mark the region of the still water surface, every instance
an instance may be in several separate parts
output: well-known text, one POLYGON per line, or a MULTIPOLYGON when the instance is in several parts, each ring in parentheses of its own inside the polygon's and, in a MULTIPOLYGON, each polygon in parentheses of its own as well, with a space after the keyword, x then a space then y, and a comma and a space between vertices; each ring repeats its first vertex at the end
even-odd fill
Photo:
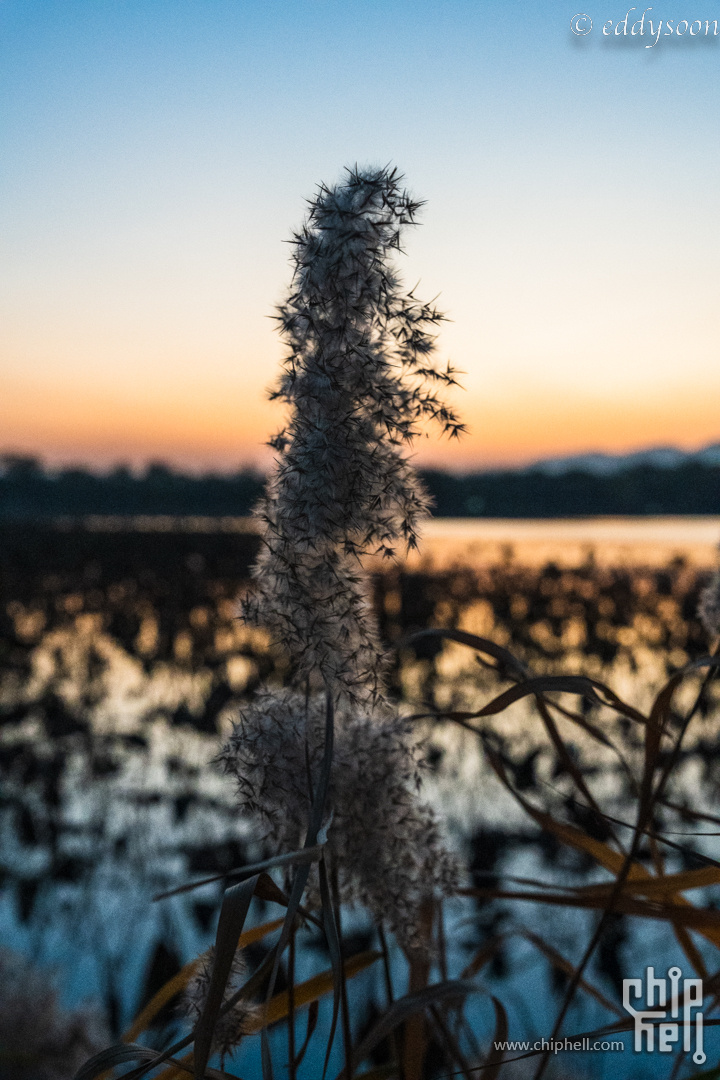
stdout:
MULTIPOLYGON (((274 677, 265 660, 266 643, 252 638, 234 619, 234 598, 245 576, 219 572, 204 538, 217 537, 207 521, 94 522, 85 531, 127 549, 129 533, 150 540, 149 568, 105 570, 104 554, 95 554, 77 570, 22 581, 5 605, 10 624, 0 686, 3 798, 0 813, 0 851, 7 875, 0 901, 0 938, 45 964, 58 965, 64 999, 71 1004, 89 996, 106 1002, 120 1031, 137 1009, 154 962, 164 952, 184 964, 212 940, 219 886, 155 904, 154 892, 263 855, 262 842, 235 813, 232 788, 212 763, 238 703, 263 677, 274 677), (192 543, 173 570, 152 564, 152 537, 160 533, 192 543)), ((717 562, 720 518, 557 521, 437 520, 426 525, 423 547, 379 589, 387 640, 420 625, 456 625, 518 649, 539 664, 604 675, 625 697, 645 704, 665 676, 667 650, 674 650, 679 665, 702 649, 690 624, 693 591, 717 562)), ((527 818, 492 776, 471 736, 453 727, 418 727, 431 756, 424 792, 444 821, 453 845, 480 870, 560 881, 581 869, 549 858, 530 836, 527 818)), ((395 682, 407 709, 416 710, 430 699, 439 707, 478 707, 497 691, 469 651, 452 645, 433 655, 402 655, 395 682)), ((517 918, 574 954, 588 932, 587 916, 522 905, 482 908, 457 900, 447 910, 452 967, 461 969, 474 943, 517 918)), ((488 980, 509 1007, 514 1032, 546 1034, 555 999, 547 991, 548 965, 517 936, 488 980)), ((618 946, 630 975, 651 954, 656 963, 685 962, 660 924, 626 934, 618 946)), ((543 735, 526 704, 520 703, 497 724, 513 751, 548 781, 536 752, 543 735)), ((703 754, 688 755, 678 787, 710 808, 714 790, 701 766, 717 736, 712 714, 698 725, 703 754)), ((574 733, 573 749, 598 771, 607 796, 623 806, 617 764, 574 733)), ((309 948, 300 956, 300 979, 328 965, 323 953, 309 948)), ((604 1017, 586 1003, 576 1014, 574 1030, 587 1028, 604 1017)), ((247 522, 227 519, 220 528, 227 541, 247 533, 247 522)), ((472 1006, 479 1031, 492 1023, 486 1002, 472 1006)), ((366 996, 381 995, 380 975, 363 975, 366 996)), ((352 924, 360 935, 364 924, 359 913, 352 924)), ((275 913, 257 909, 257 921, 275 913)), ((595 1063, 593 1076, 611 1067, 595 1063)))

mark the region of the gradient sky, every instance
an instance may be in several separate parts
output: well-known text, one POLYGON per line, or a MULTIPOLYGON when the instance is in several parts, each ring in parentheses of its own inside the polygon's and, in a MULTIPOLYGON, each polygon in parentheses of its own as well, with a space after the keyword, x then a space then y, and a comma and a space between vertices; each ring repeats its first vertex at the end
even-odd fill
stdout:
MULTIPOLYGON (((278 409, 264 400, 283 350, 269 317, 289 282, 287 241, 317 183, 339 180, 344 165, 395 163, 427 206, 401 260, 405 281, 448 313, 439 352, 466 373, 456 403, 472 432, 459 446, 430 438, 417 447, 421 460, 460 468, 524 462, 548 455, 671 444, 694 447, 720 439, 719 288, 720 38, 665 37, 648 50, 649 37, 602 37, 603 23, 623 21, 628 6, 609 0, 538 3, 525 0, 3 0, 0 4, 0 449, 39 453, 52 463, 166 460, 198 469, 265 461, 262 443, 280 423, 278 409), (579 5, 595 22, 588 37, 574 38, 569 24, 579 5)), ((720 20, 720 7, 705 0, 663 0, 645 18, 720 20)))

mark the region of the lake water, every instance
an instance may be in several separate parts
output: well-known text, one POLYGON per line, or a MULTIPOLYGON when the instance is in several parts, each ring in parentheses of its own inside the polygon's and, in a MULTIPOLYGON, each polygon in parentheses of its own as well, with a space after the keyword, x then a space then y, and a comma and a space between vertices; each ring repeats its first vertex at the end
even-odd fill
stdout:
POLYGON ((410 560, 414 564, 428 558, 440 566, 456 561, 464 564, 496 560, 507 556, 509 552, 520 562, 536 565, 552 560, 564 566, 576 565, 584 561, 591 551, 599 563, 605 565, 642 564, 658 565, 680 556, 699 566, 717 566, 720 540, 720 517, 629 517, 625 518, 554 519, 540 520, 494 519, 435 519, 425 524, 420 551, 410 560))
MULTIPOLYGON (((447 554, 466 565, 478 559, 491 559, 504 554, 509 544, 523 560, 552 559, 566 563, 585 557, 591 548, 602 561, 659 561, 681 555, 708 566, 716 565, 720 540, 720 516, 654 516, 565 519, 434 518, 424 523, 419 551, 410 557, 411 564, 427 558, 444 559, 447 554)), ((94 516, 84 520, 88 531, 125 534, 129 532, 207 534, 215 533, 252 534, 255 527, 252 518, 214 518, 200 517, 178 518, 163 516, 127 518, 94 516)))
MULTIPOLYGON (((278 677, 265 640, 238 624, 234 608, 255 548, 246 519, 95 519, 43 529, 7 531, 3 538, 0 728, 0 852, 6 875, 0 901, 0 937, 44 965, 58 965, 64 999, 101 998, 122 1030, 137 1009, 153 967, 184 962, 206 947, 212 938, 219 886, 153 905, 153 892, 256 858, 263 848, 234 810, 232 788, 211 763, 238 705, 262 679, 278 677)), ((568 521, 437 520, 427 524, 422 549, 397 568, 377 567, 376 596, 384 637, 390 644, 425 626, 453 626, 492 638, 526 660, 539 673, 574 671, 604 678, 625 698, 644 708, 668 673, 708 648, 694 615, 698 591, 717 564, 720 517, 568 521)), ((453 842, 479 873, 502 873, 560 881, 588 870, 539 843, 527 818, 494 778, 472 736, 450 725, 419 726, 431 760, 424 790, 445 821, 453 842)), ((471 650, 455 644, 401 652, 392 676, 394 689, 408 710, 477 708, 497 692, 496 677, 479 667, 471 650)), ((466 947, 520 917, 574 956, 588 930, 587 916, 526 905, 476 906, 458 902, 448 910, 453 961, 460 968, 466 947)), ((548 964, 518 938, 510 943, 487 983, 509 1004, 515 1030, 546 1032, 554 999, 548 995, 548 964)), ((544 799, 554 784, 545 731, 522 701, 496 722, 533 798, 544 799)), ((715 710, 698 720, 674 794, 712 811, 717 798, 715 710)), ((618 763, 571 727, 565 728, 574 755, 602 778, 597 782, 620 817, 624 793, 618 763)), ((683 962, 660 923, 644 928, 642 941, 624 928, 615 952, 632 975, 644 956, 683 962)), ((326 956, 311 950, 302 955, 300 978, 327 965, 326 956)), ((473 1006, 478 1027, 485 1031, 492 1019, 486 1003, 473 1006)), ((574 1031, 601 1020, 586 1003, 574 1031)), ((381 995, 380 975, 365 975, 366 995, 381 995)), ((610 947, 605 971, 597 975, 607 990, 614 973, 610 947)), ((709 854, 715 840, 697 842, 709 854)))

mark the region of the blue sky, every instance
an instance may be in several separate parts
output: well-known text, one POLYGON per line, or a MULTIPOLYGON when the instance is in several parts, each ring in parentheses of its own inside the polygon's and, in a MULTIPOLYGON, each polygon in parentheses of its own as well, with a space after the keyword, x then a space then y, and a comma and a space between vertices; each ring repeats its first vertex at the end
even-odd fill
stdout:
MULTIPOLYGON (((408 238, 402 273, 450 314, 438 346, 466 375, 457 403, 472 431, 460 448, 426 442, 422 458, 460 467, 528 460, 547 454, 671 443, 689 446, 719 438, 717 357, 719 93, 720 37, 667 36, 648 49, 649 36, 602 36, 603 23, 623 21, 627 9, 612 1, 574 0, 573 4, 324 0, 1 0, 0 22, 0 230, 5 257, 0 278, 0 447, 41 453, 50 460, 104 463, 162 457, 200 468, 262 459, 261 444, 280 419, 263 397, 283 350, 268 317, 288 286, 288 238, 317 182, 337 180, 346 164, 396 163, 426 204, 422 227, 408 238), (582 39, 569 31, 578 2, 593 19, 593 31, 582 39)), ((706 0, 653 6, 646 19, 720 19, 706 0)))

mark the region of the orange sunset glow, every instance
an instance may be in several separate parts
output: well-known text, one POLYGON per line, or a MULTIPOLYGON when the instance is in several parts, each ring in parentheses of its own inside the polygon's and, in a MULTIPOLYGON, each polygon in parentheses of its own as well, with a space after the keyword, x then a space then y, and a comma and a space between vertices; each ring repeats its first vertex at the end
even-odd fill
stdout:
POLYGON ((7 103, 0 210, 7 257, 0 275, 0 450, 40 455, 51 465, 75 463, 98 468, 160 459, 190 469, 230 469, 269 462, 265 441, 281 423, 280 410, 266 400, 284 350, 270 317, 291 283, 288 240, 303 221, 307 198, 320 182, 335 183, 346 164, 394 162, 425 206, 397 261, 403 280, 449 315, 438 336, 438 357, 463 372, 453 402, 470 430, 461 442, 418 441, 420 462, 460 470, 524 464, 549 456, 673 445, 690 450, 720 440, 717 291, 720 274, 716 185, 720 141, 710 137, 718 69, 710 49, 697 46, 609 49, 598 36, 574 41, 564 18, 528 8, 522 36, 510 35, 501 5, 461 5, 440 18, 440 5, 365 4, 359 21, 324 4, 283 7, 283 17, 260 4, 184 6, 182 19, 162 0, 126 11, 104 3, 88 11, 74 2, 68 5, 3 4, 0 78, 7 103), (353 65, 334 47, 352 31, 353 65))
MULTIPOLYGON (((252 401, 239 384, 227 392, 221 387, 194 387, 195 393, 137 397, 97 393, 80 399, 68 389, 49 394, 27 391, 3 396, 0 415, 7 448, 36 453, 52 464, 86 462, 102 469, 123 461, 137 465, 150 460, 166 460, 181 467, 226 470, 245 464, 267 466, 272 454, 264 442, 281 423, 282 409, 266 400, 260 387, 254 388, 252 401)), ((699 401, 690 388, 671 397, 657 397, 640 404, 587 397, 567 400, 551 394, 518 394, 513 400, 491 399, 463 411, 470 431, 458 443, 431 437, 418 440, 415 448, 419 463, 459 470, 522 465, 544 458, 597 450, 622 453, 649 446, 674 444, 690 451, 718 440, 720 429, 712 396, 699 401)))

